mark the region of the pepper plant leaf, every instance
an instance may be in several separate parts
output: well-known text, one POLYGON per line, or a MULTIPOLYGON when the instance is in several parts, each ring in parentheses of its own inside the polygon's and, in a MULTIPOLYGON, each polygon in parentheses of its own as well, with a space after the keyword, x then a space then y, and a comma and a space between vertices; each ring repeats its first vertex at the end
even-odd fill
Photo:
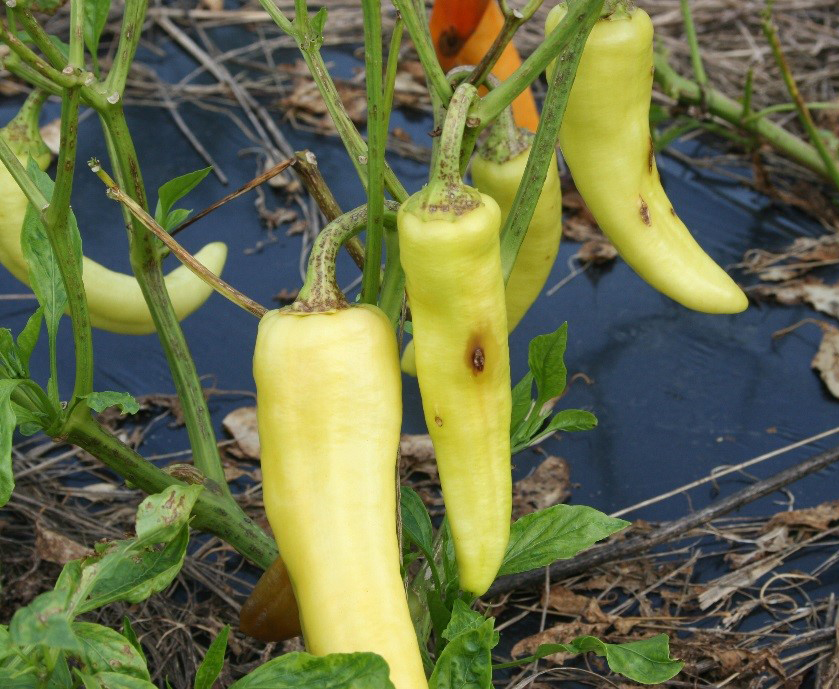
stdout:
POLYGON ((205 655, 196 673, 194 684, 194 689, 211 689, 223 669, 224 659, 230 627, 226 625, 212 642, 205 655))
POLYGON ((29 363, 31 355, 40 336, 42 321, 43 323, 43 307, 39 306, 27 321, 26 325, 19 334, 16 341, 19 359, 23 367, 24 372, 27 377, 29 376, 29 363))
POLYGON ((512 662, 495 665, 495 669, 503 669, 528 664, 534 661, 559 652, 577 654, 593 651, 597 656, 605 657, 610 670, 641 684, 658 684, 668 681, 677 675, 683 667, 684 663, 670 657, 668 634, 661 634, 651 638, 619 644, 606 643, 594 636, 581 636, 566 644, 544 644, 539 646, 533 655, 518 659, 512 662))
POLYGON ((155 219, 162 227, 168 231, 173 229, 185 219, 191 211, 186 211, 186 217, 182 214, 173 215, 172 209, 174 204, 195 188, 211 171, 213 167, 207 167, 176 177, 162 185, 158 190, 158 199, 155 211, 155 219))
POLYGON ((133 396, 126 392, 104 391, 91 393, 83 397, 85 398, 89 407, 96 412, 101 412, 110 407, 117 406, 123 414, 134 414, 138 412, 140 408, 139 404, 133 396))
MULTIPOLYGON (((468 607, 459 600, 453 612, 452 619, 446 629, 445 635, 449 642, 439 655, 429 682, 429 689, 486 689, 492 686, 492 669, 491 650, 498 642, 498 633, 494 628, 494 618, 483 618, 479 623, 472 614, 467 616, 468 607)), ((482 617, 477 613, 473 614, 482 617)))
POLYGON ((389 678, 389 668, 382 657, 372 653, 334 654, 318 657, 302 652, 291 652, 273 659, 233 683, 228 689, 299 689, 303 687, 316 687, 320 689, 395 689, 389 678))
POLYGON ((540 407, 547 401, 562 394, 566 387, 567 371, 564 361, 564 356, 567 343, 567 322, 561 325, 554 333, 538 336, 531 340, 528 353, 528 363, 536 384, 538 393, 536 406, 540 407))
POLYGON ((3 378, 0 382, 0 507, 4 506, 10 498, 15 486, 11 454, 13 437, 17 416, 12 406, 11 397, 12 392, 22 381, 3 378))
POLYGON ((406 486, 400 486, 400 499, 403 535, 416 545, 427 559, 432 559, 432 551, 433 531, 430 517, 420 496, 412 489, 406 486))
POLYGON ((102 32, 107 22, 109 12, 111 5, 111 0, 86 0, 84 7, 84 28, 83 35, 85 44, 94 62, 98 68, 98 48, 102 32))
POLYGON ((546 566, 559 559, 568 559, 602 539, 627 527, 630 522, 610 517, 590 507, 584 506, 559 504, 522 517, 512 525, 508 546, 498 576, 528 571, 546 566))
POLYGON ((93 673, 108 672, 113 672, 150 681, 150 675, 144 659, 131 644, 127 643, 125 637, 117 631, 98 624, 87 622, 75 622, 72 626, 73 631, 82 646, 79 656, 83 663, 87 672, 93 673))

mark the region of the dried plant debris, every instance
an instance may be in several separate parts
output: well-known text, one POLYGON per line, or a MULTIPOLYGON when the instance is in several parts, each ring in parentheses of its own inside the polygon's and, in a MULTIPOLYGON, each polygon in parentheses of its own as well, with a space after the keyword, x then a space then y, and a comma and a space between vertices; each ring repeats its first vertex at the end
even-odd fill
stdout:
MULTIPOLYGON (((511 616, 527 627, 512 650, 512 657, 529 654, 541 644, 593 633, 608 641, 621 642, 669 632, 674 656, 686 660, 686 670, 664 687, 743 687, 749 689, 787 689, 820 673, 820 689, 833 688, 837 672, 835 600, 819 588, 820 582, 834 580, 839 569, 839 500, 810 508, 780 512, 763 518, 724 518, 687 533, 656 552, 614 561, 535 592, 519 591, 496 600, 490 608, 502 624, 511 616)), ((143 497, 94 461, 78 462, 79 453, 37 435, 14 448, 18 484, 9 504, 0 514, 0 548, 4 556, 0 576, 0 623, 6 623, 14 610, 53 585, 60 563, 84 554, 101 538, 118 538, 131 529, 136 506, 143 497)), ((301 648, 299 640, 281 646, 259 643, 236 632, 237 611, 260 574, 220 540, 196 533, 182 573, 167 593, 135 606, 113 605, 98 611, 93 620, 117 628, 128 614, 145 648, 158 685, 167 677, 175 689, 191 687, 196 668, 210 641, 226 623, 234 626, 221 687, 280 652, 301 648)), ((254 407, 242 407, 225 418, 225 426, 236 442, 225 441, 238 457, 227 469, 249 474, 250 481, 237 489, 241 505, 256 521, 266 528, 255 460, 259 448, 253 444, 254 407)), ((546 457, 535 471, 516 485, 517 510, 522 513, 563 499, 568 492, 568 468, 560 458, 546 457)), ((433 467, 433 450, 426 435, 402 436, 403 473, 432 506, 439 503, 439 487, 433 467)), ((542 663, 541 687, 560 687, 569 680, 595 687, 629 685, 603 676, 608 669, 596 659, 583 659, 592 667, 559 667, 553 663, 582 662, 555 655, 542 663)), ((639 521, 633 531, 651 532, 657 526, 639 521)), ((523 678, 513 671, 510 687, 523 678)), ((122 432, 120 419, 113 420, 114 431, 122 432)), ((165 410, 171 423, 174 407, 165 410)))
POLYGON ((786 336, 803 325, 808 324, 816 325, 822 332, 822 338, 818 348, 811 362, 811 367, 816 370, 828 390, 833 397, 839 399, 839 328, 829 323, 811 318, 807 318, 777 332, 772 335, 776 338, 786 336))

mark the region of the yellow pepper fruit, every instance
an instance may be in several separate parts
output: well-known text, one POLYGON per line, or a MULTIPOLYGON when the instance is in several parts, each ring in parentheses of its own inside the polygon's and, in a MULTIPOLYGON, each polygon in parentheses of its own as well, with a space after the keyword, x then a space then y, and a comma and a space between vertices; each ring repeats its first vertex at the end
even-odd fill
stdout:
MULTIPOLYGON (((508 329, 512 332, 537 298, 549 276, 560 245, 562 233, 562 200, 557 161, 554 155, 528 229, 505 289, 508 329)), ((506 131, 513 122, 498 122, 493 128, 490 138, 480 147, 472 163, 472 177, 477 189, 495 200, 501 209, 501 227, 507 218, 525 170, 533 136, 528 130, 506 131), (496 127, 501 127, 501 137, 496 137, 496 127)), ((406 345, 401 362, 402 370, 413 376, 417 375, 413 340, 406 345)))
MULTIPOLYGON (((368 651, 380 654, 389 664, 391 680, 397 689, 420 689, 428 687, 400 570, 401 556, 397 539, 396 498, 397 456, 402 418, 401 383, 395 334, 384 312, 372 305, 348 305, 335 284, 329 297, 311 293, 308 279, 296 303, 289 308, 268 312, 260 321, 253 360, 265 508, 299 606, 301 625, 307 649, 315 655, 368 651)), ((341 242, 322 250, 331 232, 329 226, 320 234, 309 263, 309 275, 328 262, 334 284, 334 257, 341 242)))
MULTIPOLYGON (((91 325, 112 332, 127 334, 146 334, 155 332, 155 326, 138 282, 133 276, 111 270, 87 257, 83 257, 83 279, 88 305, 91 325)), ((0 263, 22 282, 28 285, 28 267, 22 251, 20 239, 28 200, 6 167, 0 164, 0 263)), ((165 283, 177 317, 181 320, 199 308, 212 295, 213 289, 190 271, 186 266, 179 266, 165 277, 165 283)), ((41 169, 46 169, 50 161, 50 156, 39 135, 36 125, 32 128, 33 111, 22 111, 18 118, 0 131, 0 135, 10 142, 24 167, 32 155, 41 169), (24 139, 21 134, 22 128, 28 129, 24 139)), ((197 252, 194 257, 216 275, 220 275, 227 257, 227 246, 221 242, 211 242, 197 252)))
MULTIPOLYGON (((661 186, 649 126, 649 115, 653 78, 653 24, 645 11, 620 9, 610 16, 597 22, 587 40, 570 94, 559 136, 560 147, 579 191, 599 225, 624 259, 638 275, 659 291, 690 309, 708 313, 737 313, 748 306, 747 297, 726 272, 705 253, 679 218, 661 186)), ((551 33, 567 11, 563 4, 552 9, 546 20, 545 31, 551 33)))
POLYGON ((400 254, 412 316, 417 372, 426 424, 434 447, 448 520, 451 528, 461 588, 479 596, 489 588, 501 564, 509 538, 512 487, 510 457, 511 388, 503 275, 501 269, 499 235, 501 212, 495 200, 461 183, 458 165, 460 141, 453 112, 465 114, 475 88, 463 83, 454 94, 443 130, 437 164, 428 187, 409 198, 399 209, 397 220, 400 254))

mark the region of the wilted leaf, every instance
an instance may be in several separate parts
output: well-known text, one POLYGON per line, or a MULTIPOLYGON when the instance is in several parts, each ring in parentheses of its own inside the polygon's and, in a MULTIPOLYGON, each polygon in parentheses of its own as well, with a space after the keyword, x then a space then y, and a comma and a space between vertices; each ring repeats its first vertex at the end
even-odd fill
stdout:
POLYGON ((540 463, 533 473, 515 483, 513 489, 513 514, 516 518, 566 501, 571 496, 570 483, 570 473, 568 464, 564 459, 550 455, 540 463))
POLYGON ((40 559, 53 563, 63 565, 70 561, 93 555, 93 550, 80 544, 61 533, 52 530, 44 526, 43 522, 39 519, 36 523, 36 551, 40 559))
POLYGON ((260 459, 260 445, 256 412, 256 406, 248 406, 236 409, 226 415, 222 421, 223 428, 236 442, 237 447, 231 449, 232 454, 242 458, 253 459, 260 459))

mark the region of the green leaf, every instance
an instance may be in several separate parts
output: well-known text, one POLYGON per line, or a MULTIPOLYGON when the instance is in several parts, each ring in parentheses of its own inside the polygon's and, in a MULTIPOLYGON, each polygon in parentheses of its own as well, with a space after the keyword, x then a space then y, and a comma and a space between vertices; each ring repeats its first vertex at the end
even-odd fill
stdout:
POLYGON ((13 670, 0 667, 0 685, 5 689, 38 689, 42 686, 37 675, 34 668, 27 668, 26 674, 20 674, 20 670, 13 670))
POLYGON ((454 544, 448 519, 444 517, 441 527, 442 531, 441 544, 441 555, 444 580, 443 585, 444 591, 442 592, 445 598, 449 599, 456 595, 459 590, 459 576, 454 549, 454 544))
POLYGON ((168 231, 171 231, 187 219, 192 212, 192 210, 186 209, 175 209, 166 216, 164 223, 162 223, 162 227, 168 231))
POLYGON ((442 635, 446 639, 451 641, 461 634, 480 628, 485 622, 487 618, 472 609, 463 601, 458 599, 454 603, 449 623, 446 627, 442 635))
POLYGON ((43 320, 43 308, 39 306, 37 310, 30 317, 25 326, 18 336, 17 341, 18 354, 21 362, 24 368, 25 375, 29 377, 29 363, 32 353, 40 335, 41 327, 43 320))
POLYGON ((76 607, 79 613, 86 612, 116 601, 137 603, 166 588, 179 572, 183 564, 189 537, 188 528, 184 526, 162 547, 157 543, 130 543, 116 548, 106 554, 100 561, 93 565, 97 567, 94 582, 87 597, 76 607))
POLYGON ((13 436, 17 418, 10 399, 12 392, 22 382, 17 380, 4 379, 0 381, 0 508, 9 501, 15 485, 11 455, 13 436))
POLYGON ((579 654, 593 651, 597 656, 605 657, 610 670, 641 684, 658 684, 668 681, 677 675, 683 667, 683 662, 670 658, 669 641, 667 634, 661 634, 647 639, 620 644, 607 643, 593 636, 582 636, 575 639, 569 644, 544 644, 539 646, 534 654, 510 663, 496 665, 495 668, 506 668, 528 663, 559 652, 579 654))
POLYGON ((98 48, 102 32, 107 22, 109 12, 111 4, 111 0, 86 0, 84 7, 84 42, 89 52, 96 62, 97 58, 98 48))
POLYGON ((498 634, 494 629, 494 618, 488 618, 475 628, 465 624, 453 615, 453 619, 446 631, 447 635, 451 633, 452 637, 439 656, 429 682, 429 689, 492 689, 492 673, 491 650, 498 641, 498 634), (463 629, 461 633, 454 635, 453 624, 461 625, 463 629))
POLYGON ((573 432, 589 430, 597 426, 598 421, 594 414, 583 410, 567 409, 556 413, 545 429, 545 432, 573 432))
POLYGON ((66 589, 59 589, 40 594, 27 606, 17 610, 11 620, 9 628, 12 641, 18 646, 31 645, 43 645, 55 650, 80 651, 82 647, 80 642, 76 637, 71 624, 72 612, 68 609, 69 605, 70 591, 66 589))
POLYGON ((319 43, 323 41, 323 32, 328 16, 328 12, 326 7, 322 6, 311 19, 311 27, 315 34, 315 37, 319 43))
POLYGON ((212 168, 207 167, 176 177, 162 185, 158 190, 158 200, 155 212, 155 219, 162 227, 174 204, 191 191, 211 172, 212 168))
POLYGON ((541 407, 545 402, 560 395, 565 390, 567 373, 564 361, 564 357, 567 341, 567 322, 561 325, 554 333, 535 337, 529 344, 528 361, 530 370, 533 374, 538 392, 537 407, 541 407))
MULTIPOLYGON (((29 283, 42 307, 48 333, 51 365, 51 375, 48 387, 49 396, 54 403, 58 404, 58 388, 56 364, 56 338, 60 321, 68 301, 57 260, 38 212, 30 202, 25 213, 21 234, 21 248, 28 266, 29 283)), ((30 158, 27 168, 27 173, 45 197, 51 200, 55 183, 45 172, 41 171, 34 159, 30 158)), ((70 235, 74 259, 81 274, 82 268, 82 250, 81 239, 74 214, 69 210, 67 229, 70 235)))
POLYGON ((568 342, 568 323, 563 323, 556 331, 548 335, 539 335, 531 340, 527 355, 527 362, 533 375, 538 393, 536 405, 540 407, 551 398, 560 396, 565 388, 567 372, 565 368, 565 347, 568 342))
POLYGON ((115 406, 119 407, 121 413, 126 414, 134 414, 138 412, 140 408, 139 404, 133 396, 126 392, 103 391, 105 392, 98 392, 90 393, 83 398, 87 400, 88 407, 97 412, 101 412, 107 408, 115 406))
POLYGON ((203 489, 201 485, 173 485, 161 492, 145 498, 138 508, 136 524, 136 532, 139 539, 163 541, 172 536, 188 524, 193 507, 203 489))
POLYGON ((516 432, 527 418, 533 406, 532 393, 532 387, 534 378, 533 373, 529 371, 514 387, 512 391, 511 438, 516 436, 516 432))
POLYGON ((216 680, 220 674, 223 667, 225 654, 230 627, 226 625, 212 642, 197 671, 194 683, 194 689, 211 689, 216 680))
POLYGON ((90 678, 96 683, 92 684, 85 683, 86 689, 127 689, 158 689, 155 685, 149 681, 129 675, 112 672, 98 672, 90 678))
POLYGON ((74 622, 73 627, 73 632, 82 645, 82 651, 78 654, 85 666, 85 670, 93 674, 104 672, 113 672, 151 681, 149 673, 144 660, 122 634, 105 626, 88 622, 74 622))
POLYGON ((406 486, 401 486, 400 498, 403 536, 407 536, 423 553, 427 559, 432 559, 433 539, 433 531, 430 517, 420 496, 412 489, 406 486))
POLYGON ((509 543, 498 576, 531 570, 548 565, 559 559, 567 559, 586 549, 598 541, 628 526, 629 522, 610 517, 590 507, 560 504, 522 517, 512 525, 509 543))
POLYGON ((1 661, 8 657, 17 655, 18 650, 13 643, 7 627, 6 625, 0 625, 0 661, 1 661))
POLYGON ((383 658, 372 653, 334 654, 318 657, 301 652, 292 652, 273 659, 257 668, 231 685, 228 689, 300 689, 304 687, 317 687, 317 689, 395 689, 389 678, 389 669, 383 658))
POLYGON ((10 330, 6 328, 0 328, 0 360, 10 376, 17 379, 26 377, 26 373, 23 364, 20 360, 17 346, 10 330))
POLYGON ((67 662, 66 653, 62 652, 58 656, 52 673, 47 684, 47 689, 66 689, 73 686, 73 679, 67 662))
POLYGON ((124 615, 123 619, 122 630, 122 634, 131 644, 142 659, 144 664, 147 665, 147 659, 141 644, 132 626, 128 617, 124 615))

